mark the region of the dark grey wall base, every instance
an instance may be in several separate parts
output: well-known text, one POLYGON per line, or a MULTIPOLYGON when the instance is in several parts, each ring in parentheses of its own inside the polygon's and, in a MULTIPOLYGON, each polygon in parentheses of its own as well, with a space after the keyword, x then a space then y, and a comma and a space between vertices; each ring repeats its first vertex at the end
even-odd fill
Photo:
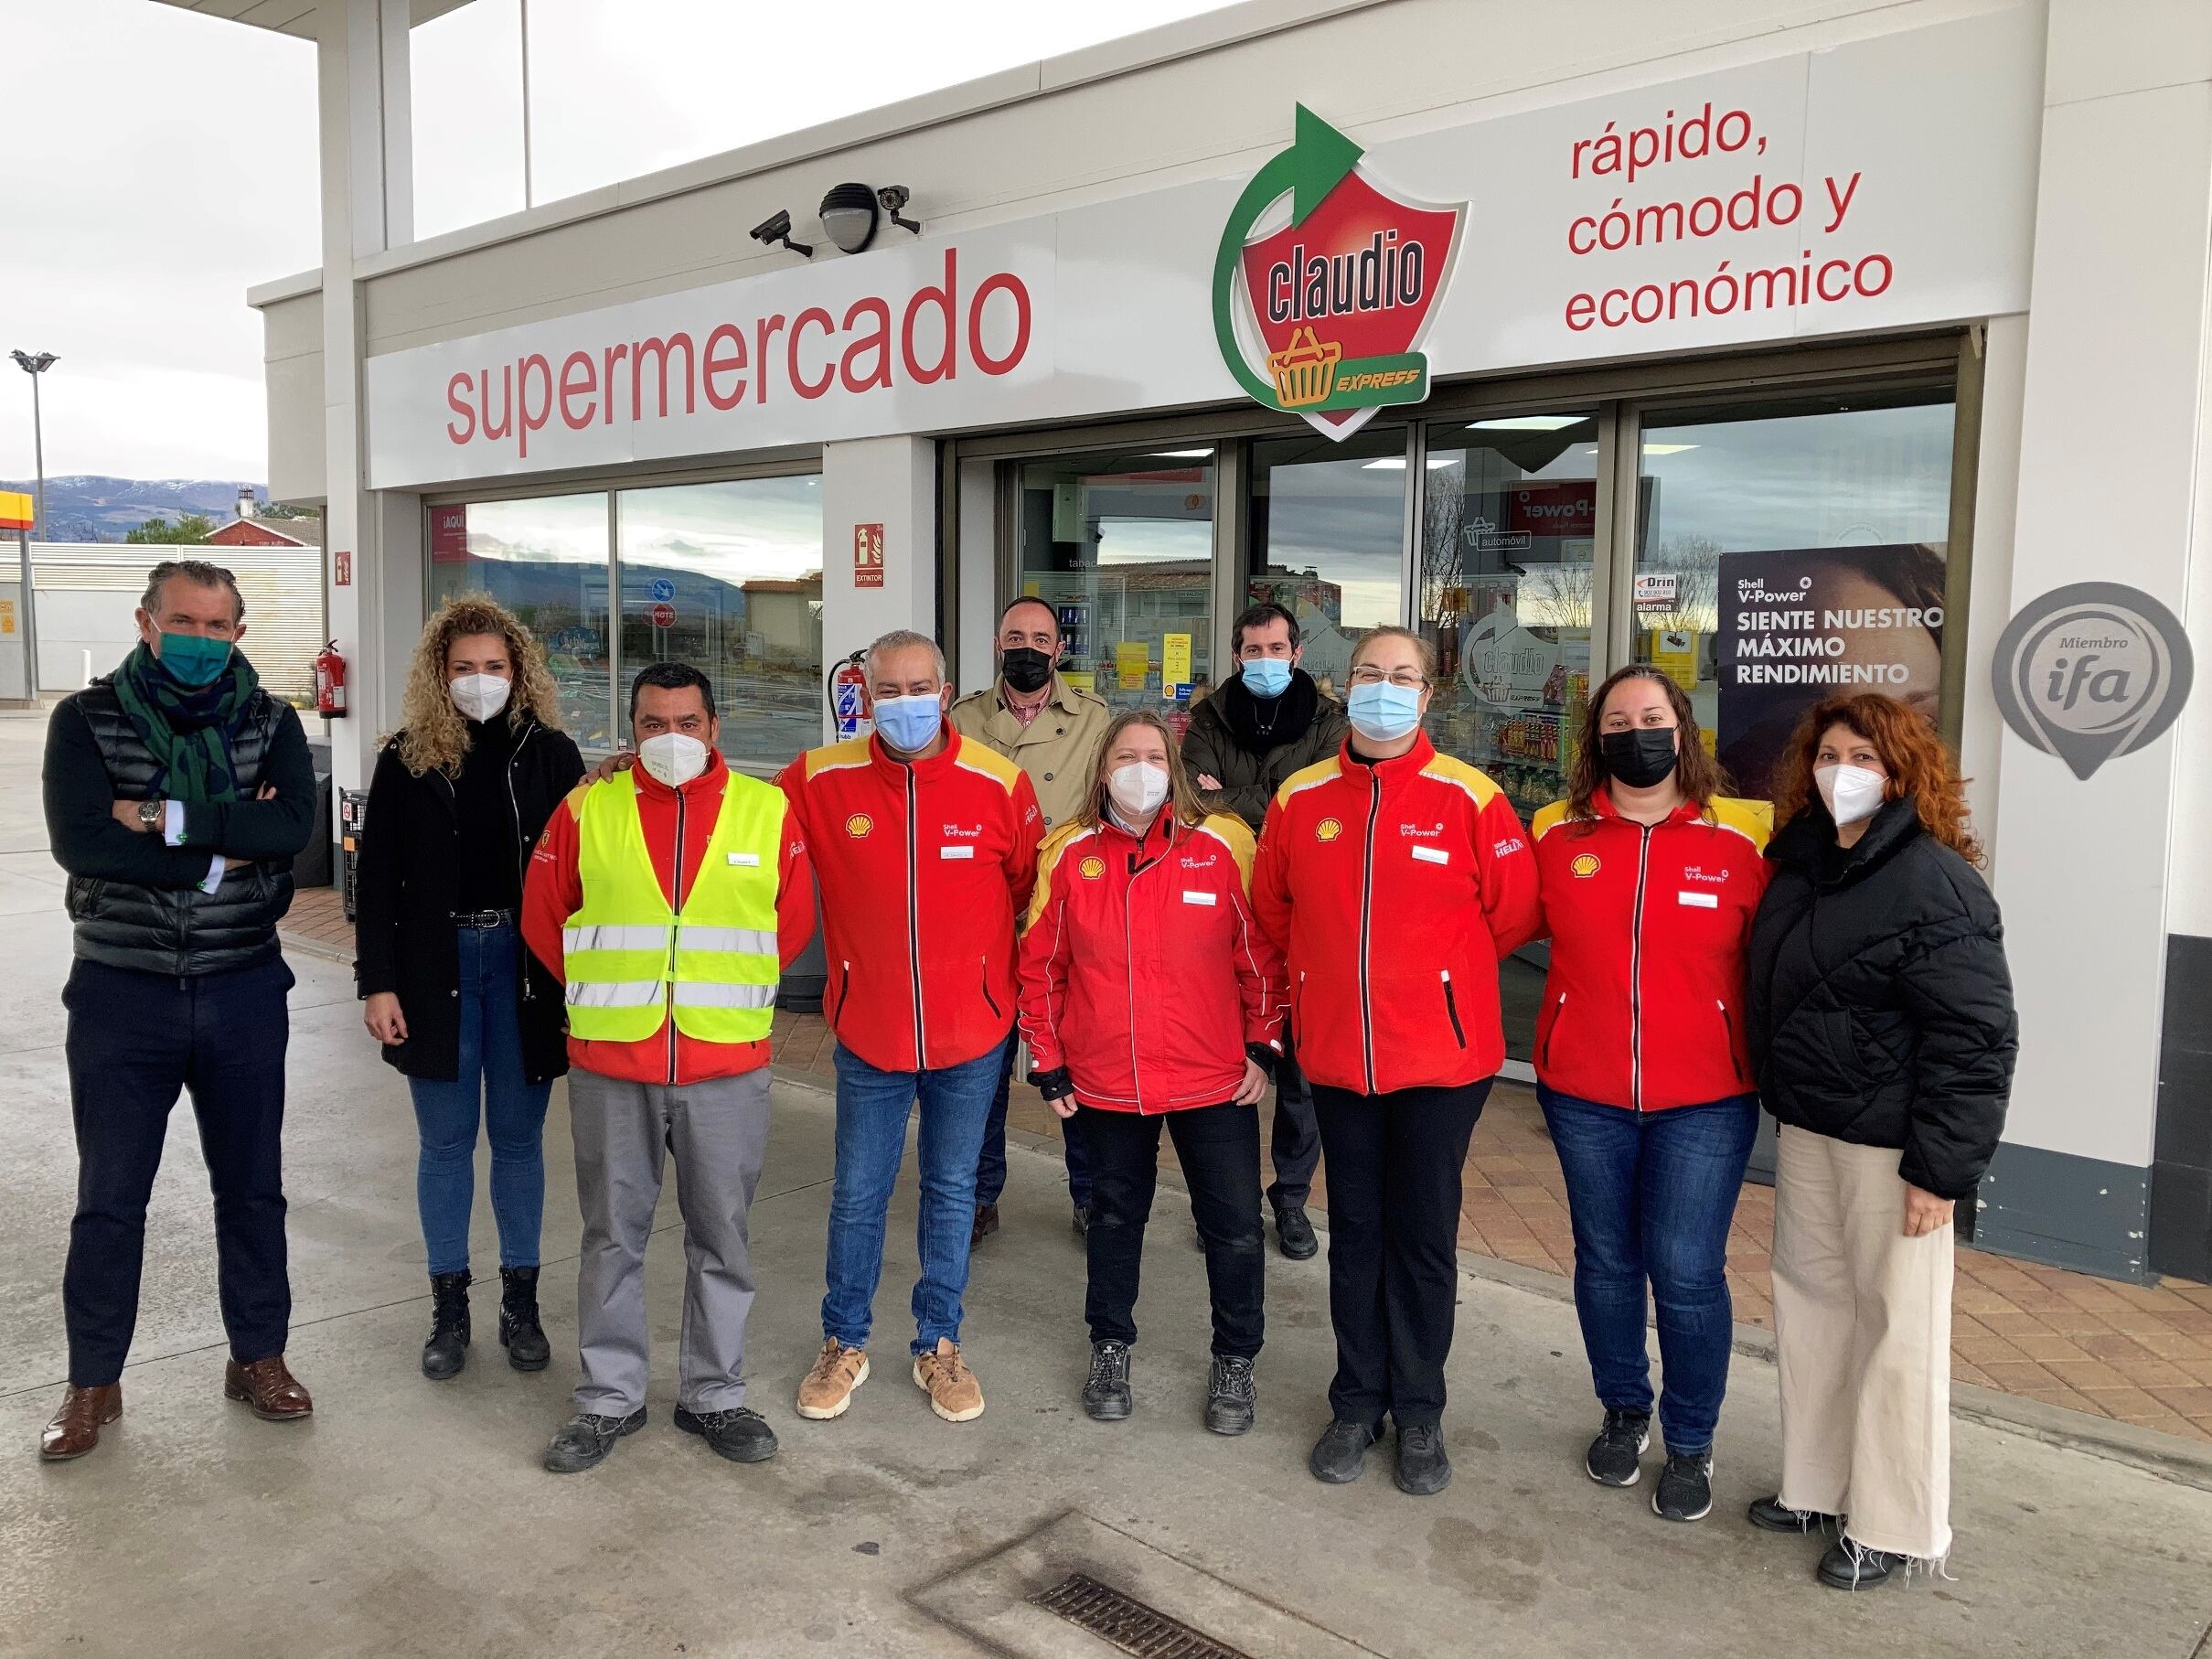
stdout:
POLYGON ((2140 1283, 2149 1272, 2146 1247, 2152 1172, 2147 1169, 2007 1143, 2000 1146, 1982 1183, 1974 1242, 1977 1248, 2140 1283))
POLYGON ((2212 937, 2174 935, 2167 941, 2150 1231, 2149 1260, 2155 1272, 2201 1279, 2212 1279, 2212 937))

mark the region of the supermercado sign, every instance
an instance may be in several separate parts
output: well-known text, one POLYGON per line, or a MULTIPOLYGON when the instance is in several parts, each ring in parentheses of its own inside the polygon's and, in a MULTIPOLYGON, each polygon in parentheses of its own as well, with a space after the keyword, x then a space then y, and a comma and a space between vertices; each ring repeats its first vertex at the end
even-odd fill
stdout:
POLYGON ((366 366, 370 487, 387 488, 904 433, 942 433, 1257 398, 1341 435, 1378 403, 1417 401, 1436 378, 1962 321, 2026 309, 2042 80, 2040 27, 2025 5, 1366 145, 1305 204, 1248 173, 768 272, 756 276, 371 358, 366 366), (1316 324, 1309 271, 1356 282, 1371 248, 1377 290, 1409 240, 1423 243, 1418 269, 1398 257, 1395 304, 1316 324), (1374 386, 1322 386, 1330 347, 1371 369, 1374 386))

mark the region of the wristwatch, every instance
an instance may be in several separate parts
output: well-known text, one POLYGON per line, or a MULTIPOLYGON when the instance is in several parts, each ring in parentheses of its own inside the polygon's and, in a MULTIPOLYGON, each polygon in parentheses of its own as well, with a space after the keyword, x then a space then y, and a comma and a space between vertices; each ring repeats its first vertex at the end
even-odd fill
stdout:
POLYGON ((140 828, 150 832, 158 832, 164 829, 166 818, 166 802, 160 799, 148 799, 139 803, 137 813, 140 828))

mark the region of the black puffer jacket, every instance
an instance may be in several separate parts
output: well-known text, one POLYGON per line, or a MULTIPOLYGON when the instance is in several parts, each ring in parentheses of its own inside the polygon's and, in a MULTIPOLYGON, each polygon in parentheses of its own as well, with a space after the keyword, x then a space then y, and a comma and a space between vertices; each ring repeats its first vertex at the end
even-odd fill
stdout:
MULTIPOLYGON (((417 777, 401 762, 397 736, 379 755, 369 792, 358 865, 356 972, 358 994, 395 993, 407 1024, 407 1042, 382 1048, 385 1060, 408 1076, 451 1081, 457 1076, 459 1049, 459 958, 455 924, 458 819, 454 781, 435 769, 417 777)), ((585 771, 575 742, 527 718, 516 728, 507 761, 505 803, 514 826, 471 827, 471 833, 499 833, 525 863, 554 809, 585 771)), ((519 966, 518 1016, 526 1078, 544 1082, 567 1071, 563 988, 518 941, 519 966)))
POLYGON ((1910 797, 1884 805, 1854 848, 1839 849, 1832 819, 1816 800, 1775 836, 1766 855, 1777 867, 1752 926, 1747 979, 1747 1024, 1759 1092, 1778 1121, 1855 1144, 1900 1149, 1900 1177, 1941 1198, 1971 1195, 2000 1140, 2017 1047, 2017 1025, 1997 905, 1979 874, 1965 860, 1925 832, 1910 797))
POLYGON ((295 711, 257 689, 230 747, 239 799, 188 807, 185 846, 168 847, 161 836, 128 829, 112 818, 112 802, 144 800, 155 795, 161 767, 125 714, 109 675, 61 701, 49 721, 43 779, 46 814, 53 854, 69 874, 66 907, 75 925, 75 955, 112 967, 171 976, 194 976, 256 966, 279 955, 276 928, 294 895, 291 862, 314 833, 315 780, 303 727, 295 711), (217 852, 247 862, 227 872, 214 894, 198 890, 217 852), (253 798, 265 783, 276 791, 272 800, 253 798))

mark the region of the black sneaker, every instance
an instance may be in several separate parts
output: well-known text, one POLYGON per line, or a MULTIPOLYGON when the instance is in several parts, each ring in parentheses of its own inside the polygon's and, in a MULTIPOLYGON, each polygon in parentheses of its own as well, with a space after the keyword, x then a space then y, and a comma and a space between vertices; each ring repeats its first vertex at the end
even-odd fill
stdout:
POLYGON ((1072 1227, 1076 1236, 1087 1237, 1090 1229, 1092 1205, 1086 1203, 1072 1204, 1072 1227))
POLYGON ((1282 1205, 1275 1208, 1278 1248, 1286 1258, 1301 1261, 1312 1258, 1320 1248, 1316 1234, 1302 1205, 1282 1205))
POLYGON ((1081 1397, 1086 1414, 1096 1421, 1117 1421, 1128 1418, 1134 1407, 1130 1380, 1131 1354, 1127 1344, 1106 1338, 1093 1342, 1089 1376, 1081 1397))
POLYGON ((424 1375, 434 1380, 447 1380, 459 1374, 465 1366, 472 1333, 468 1294, 472 1280, 466 1269, 454 1273, 431 1275, 433 1300, 433 1328, 422 1351, 421 1367, 424 1375))
POLYGON ((542 1466, 549 1472, 559 1473, 581 1472, 604 1461, 617 1440, 642 1429, 647 1418, 647 1409, 641 1407, 636 1412, 621 1418, 583 1413, 576 1414, 555 1433, 543 1456, 542 1466))
POLYGON ((1881 1585, 1905 1568, 1908 1559, 1905 1556, 1865 1548, 1845 1536, 1823 1554, 1816 1573, 1822 1584, 1847 1591, 1881 1585))
POLYGON ((1771 1532, 1801 1535, 1816 1530, 1826 1531, 1837 1524, 1840 1517, 1832 1514, 1790 1508, 1777 1495, 1757 1501, 1748 1506, 1747 1518, 1754 1526, 1771 1532))
POLYGON ((763 1461, 774 1456, 778 1449, 776 1436, 759 1413, 744 1407, 699 1412, 679 1406, 674 1412, 674 1424, 681 1431, 700 1436, 713 1451, 730 1461, 744 1463, 763 1461))
POLYGON ((1362 1473, 1366 1450, 1378 1438, 1375 1430, 1362 1424, 1340 1418, 1331 1421, 1311 1449, 1309 1459, 1309 1471, 1318 1481, 1339 1485, 1357 1481, 1362 1473))
POLYGON ((1398 1451, 1395 1480, 1400 1490, 1413 1495, 1433 1495, 1442 1491, 1451 1481, 1452 1470, 1438 1425, 1398 1425, 1398 1451))
POLYGON ((1624 1488, 1635 1486, 1640 1478, 1640 1454, 1649 1448, 1650 1413, 1608 1408, 1601 1429, 1586 1452, 1586 1471, 1591 1480, 1610 1486, 1624 1488))
POLYGON ((1674 1522, 1694 1522, 1706 1517, 1712 1506, 1711 1479, 1713 1461, 1710 1450, 1694 1454, 1669 1454, 1651 1499, 1655 1515, 1674 1522))
POLYGON ((1225 1435, 1243 1435, 1254 1426, 1257 1396, 1252 1358, 1217 1354, 1213 1358, 1204 1418, 1205 1427, 1212 1432, 1225 1435))

